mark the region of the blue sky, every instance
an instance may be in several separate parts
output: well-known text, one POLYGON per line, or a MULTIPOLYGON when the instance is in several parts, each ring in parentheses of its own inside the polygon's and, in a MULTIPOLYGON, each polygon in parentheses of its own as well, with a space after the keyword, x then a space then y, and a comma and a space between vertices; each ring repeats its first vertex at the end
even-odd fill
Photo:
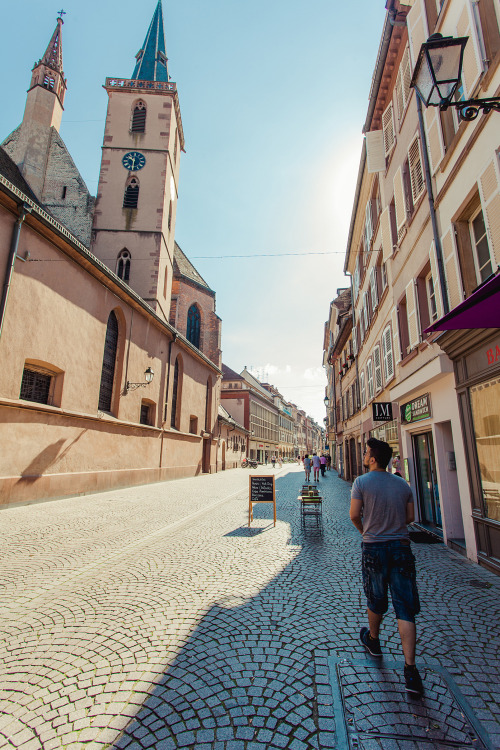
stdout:
MULTIPOLYGON (((322 368, 323 327, 337 289, 347 284, 342 270, 370 87, 385 14, 385 0, 360 0, 356 4, 338 0, 253 0, 163 0, 169 73, 178 86, 187 153, 182 155, 176 233, 178 243, 217 294, 217 312, 222 318, 223 361, 238 372, 245 364, 265 374, 289 398, 322 423, 325 377, 322 368)), ((157 1, 66 0, 63 37, 64 68, 68 83, 61 134, 92 194, 96 193, 107 100, 102 84, 107 76, 130 76, 157 1)), ((4 96, 0 116, 0 141, 21 122, 32 65, 43 53, 55 26, 59 5, 41 0, 27 0, 2 7, 2 27, 13 32, 3 36, 1 52, 4 96)))

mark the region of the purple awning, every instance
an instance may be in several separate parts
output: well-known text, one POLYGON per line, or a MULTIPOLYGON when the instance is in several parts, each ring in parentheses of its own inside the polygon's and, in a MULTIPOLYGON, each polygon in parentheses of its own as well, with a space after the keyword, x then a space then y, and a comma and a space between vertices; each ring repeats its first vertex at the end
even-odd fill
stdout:
POLYGON ((500 328, 500 274, 498 274, 488 281, 463 302, 426 329, 425 333, 448 330, 491 328, 500 328))

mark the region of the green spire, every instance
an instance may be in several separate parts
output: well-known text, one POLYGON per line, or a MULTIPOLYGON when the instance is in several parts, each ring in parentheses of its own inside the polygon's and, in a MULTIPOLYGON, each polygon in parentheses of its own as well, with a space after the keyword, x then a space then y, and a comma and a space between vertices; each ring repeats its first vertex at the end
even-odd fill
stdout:
POLYGON ((161 0, 158 0, 158 2, 142 48, 136 56, 137 62, 131 79, 151 81, 159 81, 168 82, 169 78, 168 73, 162 8, 161 0))

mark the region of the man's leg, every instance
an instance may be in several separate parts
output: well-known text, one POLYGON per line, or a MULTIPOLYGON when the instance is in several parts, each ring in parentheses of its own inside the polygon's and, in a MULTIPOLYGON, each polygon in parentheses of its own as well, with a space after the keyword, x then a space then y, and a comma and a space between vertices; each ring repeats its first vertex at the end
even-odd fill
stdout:
POLYGON ((368 608, 367 607, 367 611, 369 627, 371 637, 375 639, 379 637, 379 632, 381 623, 383 619, 383 615, 377 614, 368 608))
POLYGON ((402 645, 406 665, 415 665, 416 637, 416 628, 415 623, 409 622, 405 620, 398 619, 398 628, 402 645))

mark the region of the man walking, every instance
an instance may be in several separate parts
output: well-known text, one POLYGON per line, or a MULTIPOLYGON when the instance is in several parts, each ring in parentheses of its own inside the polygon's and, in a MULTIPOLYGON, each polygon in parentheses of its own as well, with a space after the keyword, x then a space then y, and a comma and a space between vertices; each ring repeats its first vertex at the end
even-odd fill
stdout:
POLYGON ((390 588, 392 602, 395 610, 405 661, 404 674, 406 691, 420 697, 423 691, 422 681, 415 663, 416 630, 415 616, 420 610, 418 592, 416 584, 415 559, 411 551, 407 524, 414 520, 414 504, 412 492, 405 480, 385 471, 392 456, 392 448, 385 442, 369 437, 362 465, 368 469, 368 473, 357 477, 352 485, 350 515, 352 522, 362 535, 362 570, 364 591, 367 598, 367 609, 369 628, 363 627, 360 633, 360 641, 372 656, 382 657, 379 636, 380 625, 388 607, 388 588, 390 588))

